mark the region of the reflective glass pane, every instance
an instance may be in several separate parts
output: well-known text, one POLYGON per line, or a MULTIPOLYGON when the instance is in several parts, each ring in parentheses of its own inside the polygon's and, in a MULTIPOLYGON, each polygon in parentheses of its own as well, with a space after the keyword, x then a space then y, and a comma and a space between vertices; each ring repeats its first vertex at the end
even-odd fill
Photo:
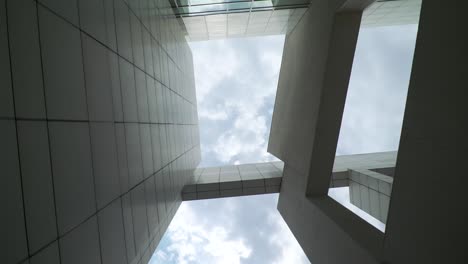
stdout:
POLYGON ((227 4, 228 9, 231 10, 247 9, 251 9, 250 8, 252 2, 239 2, 237 3, 231 3, 227 4))
POLYGON ((205 5, 218 4, 222 4, 240 2, 252 2, 248 0, 177 0, 178 7, 192 5, 190 6, 199 5, 205 5))
POLYGON ((252 8, 257 8, 272 7, 273 5, 272 1, 268 0, 269 1, 254 1, 252 4, 252 8))
POLYGON ((308 5, 310 2, 310 0, 277 0, 277 3, 276 1, 275 6, 282 6, 299 5, 308 5))

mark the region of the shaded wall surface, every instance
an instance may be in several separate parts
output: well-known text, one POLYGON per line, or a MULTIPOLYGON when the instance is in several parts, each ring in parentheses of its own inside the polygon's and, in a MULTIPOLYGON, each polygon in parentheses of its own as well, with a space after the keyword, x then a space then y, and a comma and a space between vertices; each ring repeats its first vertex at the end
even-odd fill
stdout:
POLYGON ((468 70, 466 63, 468 56, 467 48, 468 42, 466 29, 460 25, 467 25, 466 16, 462 9, 465 5, 446 5, 434 0, 423 0, 410 80, 392 192, 386 230, 384 250, 386 263, 468 263, 467 247, 465 242, 468 233, 466 225, 468 221, 466 191, 466 172, 463 165, 467 159, 468 110, 466 85, 468 81, 468 70))
MULTIPOLYGON (((336 144, 332 149, 322 146, 323 142, 336 143, 329 140, 329 135, 339 132, 339 127, 328 125, 336 121, 336 115, 330 115, 342 106, 336 101, 324 112, 318 111, 327 101, 326 92, 335 86, 329 86, 321 90, 319 79, 323 77, 315 67, 320 67, 325 76, 332 67, 322 61, 346 50, 346 37, 337 42, 329 36, 346 30, 353 22, 339 24, 338 16, 347 16, 342 9, 334 14, 325 15, 332 1, 322 1, 316 0, 295 29, 287 36, 277 94, 284 97, 275 103, 275 110, 270 138, 279 140, 275 142, 270 141, 269 150, 285 162, 278 209, 312 263, 467 263, 466 240, 467 207, 465 191, 466 173, 462 165, 466 159, 467 139, 467 93, 465 88, 468 74, 465 61, 468 57, 466 31, 466 18, 462 5, 451 5, 432 0, 422 0, 418 32, 399 147, 395 166, 384 166, 382 172, 393 176, 379 175, 371 171, 353 170, 359 173, 359 179, 351 175, 351 184, 358 184, 365 196, 373 191, 386 201, 381 208, 388 209, 387 217, 376 210, 377 206, 360 199, 361 206, 388 221, 384 233, 377 230, 323 193, 325 188, 317 190, 321 171, 331 171, 327 167, 327 156, 335 153, 336 144), (317 133, 321 117, 327 133, 317 133), (369 182, 370 176, 377 176, 380 181, 369 182), (312 15, 319 9, 324 10, 322 14, 312 15), (316 157, 311 150, 321 150, 316 157), (328 44, 321 42, 332 39, 328 44), (331 27, 331 18, 335 23, 331 27), (393 180, 391 191, 389 184, 393 180)), ((342 57, 346 63, 350 57, 342 57)))
POLYGON ((2 263, 147 263, 181 202, 180 191, 199 162, 200 156, 192 56, 179 25, 172 16, 164 1, 84 0, 0 0, 0 160, 2 185, 1 200, 6 207, 1 216, 1 237, 0 258, 2 263))

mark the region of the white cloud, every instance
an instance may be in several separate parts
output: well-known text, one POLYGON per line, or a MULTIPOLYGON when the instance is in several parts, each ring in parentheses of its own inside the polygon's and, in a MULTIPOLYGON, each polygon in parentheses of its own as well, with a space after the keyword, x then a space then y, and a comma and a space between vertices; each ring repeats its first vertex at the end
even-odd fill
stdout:
POLYGON ((244 156, 254 153, 261 155, 255 160, 263 160, 267 157, 266 148, 266 142, 265 135, 268 131, 268 128, 266 124, 265 117, 261 116, 256 116, 249 114, 244 114, 237 117, 234 122, 234 126, 220 135, 212 148, 213 151, 221 161, 227 163, 232 160, 233 157, 238 156, 240 160, 244 156))
POLYGON ((158 249, 153 257, 154 263, 171 263, 173 262, 183 264, 193 263, 214 264, 240 264, 242 259, 248 258, 252 251, 241 238, 233 238, 228 229, 229 224, 223 223, 214 223, 206 222, 204 218, 199 216, 204 212, 195 212, 189 203, 183 203, 171 223, 165 236, 170 240, 170 244, 166 248, 158 249))
POLYGON ((254 38, 222 40, 216 41, 191 43, 196 75, 196 84, 202 147, 202 165, 207 166, 260 162, 274 160, 274 157, 267 153, 267 143, 271 122, 272 109, 274 101, 281 62, 284 36, 271 36, 254 38))
POLYGON ((400 136, 414 49, 416 38, 417 26, 413 25, 388 27, 368 28, 361 30, 358 41, 354 60, 337 148, 337 154, 342 155, 397 150, 400 136))
POLYGON ((218 40, 220 41, 198 42, 192 45, 192 51, 194 63, 194 69, 196 85, 197 99, 199 102, 203 102, 205 98, 212 90, 216 88, 223 79, 233 76, 241 65, 239 63, 236 52, 232 47, 226 44, 226 40, 218 40), (214 56, 218 54, 222 54, 222 56, 214 56))
POLYGON ((242 197, 183 202, 152 259, 153 263, 193 263, 210 264, 214 263, 231 264, 270 264, 309 263, 305 255, 286 224, 276 209, 278 194, 247 196, 242 197))
POLYGON ((222 110, 216 111, 210 111, 204 108, 203 108, 198 111, 198 117, 201 118, 205 118, 209 120, 219 121, 228 119, 228 115, 226 111, 222 110))

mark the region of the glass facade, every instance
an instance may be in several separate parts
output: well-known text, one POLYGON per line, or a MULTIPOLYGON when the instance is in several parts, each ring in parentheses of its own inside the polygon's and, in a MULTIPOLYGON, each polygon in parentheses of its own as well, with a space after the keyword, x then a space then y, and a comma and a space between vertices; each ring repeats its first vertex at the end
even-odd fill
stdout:
POLYGON ((399 0, 397 1, 377 1, 370 6, 364 11, 362 21, 362 26, 366 27, 381 26, 393 25, 406 24, 417 24, 419 21, 419 16, 421 5, 422 0, 399 0))
POLYGON ((171 3, 175 14, 181 16, 194 16, 214 14, 225 13, 229 13, 265 10, 280 9, 302 8, 307 7, 311 0, 244 0, 176 0, 171 3))
POLYGON ((191 16, 181 17, 184 23, 187 31, 187 38, 192 41, 214 39, 235 37, 286 34, 295 26, 307 9, 305 8, 295 8, 293 9, 284 9, 240 12, 236 12, 203 16, 191 16))
POLYGON ((190 41, 215 39, 235 37, 284 34, 294 27, 307 9, 310 0, 251 0, 247 1, 243 0, 174 0, 169 3, 171 3, 172 11, 177 17, 181 18, 186 28, 187 34, 186 38, 190 41))
MULTIPOLYGON (((169 10, 184 22, 187 40, 192 41, 238 37, 243 37, 267 35, 286 34, 293 29, 308 8, 310 0, 263 0, 259 1, 231 0, 177 0, 170 2, 172 9, 169 10)), ((403 24, 418 24, 421 0, 389 0, 384 1, 376 1, 363 12, 362 26, 366 27, 403 24)))

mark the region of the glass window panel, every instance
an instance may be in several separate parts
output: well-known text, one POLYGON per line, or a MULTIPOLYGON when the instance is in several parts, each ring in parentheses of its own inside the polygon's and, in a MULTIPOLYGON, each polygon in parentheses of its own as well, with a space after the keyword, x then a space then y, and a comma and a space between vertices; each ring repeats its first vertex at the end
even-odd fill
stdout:
POLYGON ((268 0, 269 1, 254 1, 252 4, 252 8, 254 8, 252 9, 257 8, 272 7, 273 5, 272 1, 268 0))
POLYGON ((228 9, 231 10, 249 9, 252 3, 253 2, 238 2, 236 3, 231 3, 227 4, 228 9))
POLYGON ((189 1, 187 0, 177 0, 177 5, 180 6, 178 7, 185 6, 189 5, 189 1))
POLYGON ((281 6, 298 5, 308 5, 310 2, 310 0, 277 0, 277 3, 276 1, 275 6, 281 6))
POLYGON ((179 7, 184 6, 193 5, 191 6, 198 5, 205 5, 218 4, 222 4, 238 2, 251 2, 248 0, 177 0, 177 3, 179 7))
POLYGON ((195 6, 187 7, 183 7, 177 8, 177 13, 179 14, 196 13, 213 12, 222 11, 226 11, 227 9, 225 4, 216 4, 218 5, 195 6))

